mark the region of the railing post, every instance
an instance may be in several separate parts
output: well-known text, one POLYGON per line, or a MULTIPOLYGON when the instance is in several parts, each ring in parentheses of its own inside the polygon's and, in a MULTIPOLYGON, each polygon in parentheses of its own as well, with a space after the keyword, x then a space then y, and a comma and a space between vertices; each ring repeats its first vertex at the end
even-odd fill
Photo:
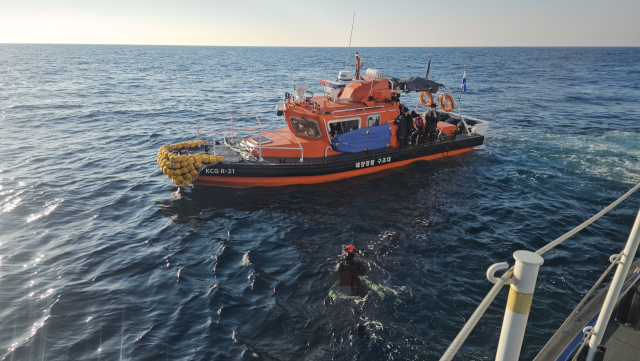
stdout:
POLYGON ((621 291, 625 279, 637 250, 640 240, 640 213, 639 211, 627 243, 619 261, 619 263, 612 281, 595 326, 589 344, 589 350, 587 356, 587 361, 593 361, 598 347, 602 339, 618 297, 621 291))
POLYGON ((262 128, 260 129, 259 142, 259 162, 263 162, 262 153, 262 136, 263 138, 262 128))
POLYGON ((231 119, 231 126, 232 124, 231 130, 231 134, 232 140, 235 144, 234 133, 234 117, 232 114, 231 119))
POLYGON ((513 275, 514 283, 511 284, 500 337, 496 357, 496 361, 517 361, 519 357, 528 317, 531 305, 539 268, 543 264, 544 260, 541 256, 535 253, 527 251, 516 251, 513 255, 516 262, 513 275))

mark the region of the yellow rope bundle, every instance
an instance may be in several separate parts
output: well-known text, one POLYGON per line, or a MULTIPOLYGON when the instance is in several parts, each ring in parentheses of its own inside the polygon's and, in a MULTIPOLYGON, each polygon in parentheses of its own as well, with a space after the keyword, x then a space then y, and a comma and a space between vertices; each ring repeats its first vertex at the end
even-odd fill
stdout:
MULTIPOLYGON (((205 154, 187 155, 177 155, 173 152, 185 149, 194 148, 198 146, 198 141, 192 141, 185 142, 169 145, 165 145, 160 148, 157 157, 157 162, 163 174, 171 178, 175 184, 182 187, 187 187, 193 181, 195 176, 198 174, 198 170, 202 168, 204 164, 215 164, 224 160, 223 156, 218 156, 205 154)), ((205 145, 204 140, 200 140, 200 145, 205 145)))

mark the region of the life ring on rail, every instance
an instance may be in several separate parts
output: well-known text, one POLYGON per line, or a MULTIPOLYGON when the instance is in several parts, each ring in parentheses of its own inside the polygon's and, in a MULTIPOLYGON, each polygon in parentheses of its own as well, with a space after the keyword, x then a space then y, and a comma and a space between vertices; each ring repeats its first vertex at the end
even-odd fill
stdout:
POLYGON ((421 104, 427 108, 431 106, 434 102, 433 96, 431 92, 420 92, 420 96, 419 99, 421 104), (429 99, 429 102, 426 101, 426 97, 430 98, 429 99))
POLYGON ((454 103, 453 99, 450 95, 446 94, 442 94, 438 99, 438 103, 440 107, 443 111, 448 112, 452 111, 454 108, 454 103))

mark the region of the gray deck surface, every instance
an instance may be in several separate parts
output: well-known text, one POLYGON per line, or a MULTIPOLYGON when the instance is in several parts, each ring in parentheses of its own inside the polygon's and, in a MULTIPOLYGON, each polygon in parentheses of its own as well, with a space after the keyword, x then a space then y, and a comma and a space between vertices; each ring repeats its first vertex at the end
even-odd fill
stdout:
POLYGON ((631 327, 625 325, 621 325, 614 321, 610 321, 603 337, 603 342, 601 343, 606 349, 604 360, 607 361, 636 361, 640 360, 640 331, 636 331, 631 327))
MULTIPOLYGON (((578 334, 582 332, 585 324, 600 311, 610 285, 608 285, 596 294, 578 313, 567 325, 556 332, 535 358, 534 361, 552 361, 557 359, 571 340, 578 334)), ((640 361, 640 331, 635 331, 630 327, 618 324, 615 320, 610 320, 601 343, 606 349, 604 360, 636 361, 640 361)), ((640 268, 640 259, 638 259, 631 266, 625 280, 629 279, 636 268, 640 268)))

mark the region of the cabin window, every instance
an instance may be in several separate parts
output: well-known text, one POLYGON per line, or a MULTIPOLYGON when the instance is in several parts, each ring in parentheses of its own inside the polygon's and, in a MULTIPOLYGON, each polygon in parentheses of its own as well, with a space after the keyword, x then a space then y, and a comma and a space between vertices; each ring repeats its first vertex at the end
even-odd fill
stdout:
POLYGON ((380 115, 372 115, 368 117, 367 118, 367 127, 371 127, 380 125, 381 117, 380 115))
POLYGON ((361 120, 360 118, 351 118, 353 119, 336 120, 328 122, 328 131, 331 138, 333 138, 338 135, 360 128, 360 124, 361 120))
POLYGON ((316 120, 292 116, 289 119, 295 134, 313 137, 317 138, 321 138, 320 128, 316 120))

